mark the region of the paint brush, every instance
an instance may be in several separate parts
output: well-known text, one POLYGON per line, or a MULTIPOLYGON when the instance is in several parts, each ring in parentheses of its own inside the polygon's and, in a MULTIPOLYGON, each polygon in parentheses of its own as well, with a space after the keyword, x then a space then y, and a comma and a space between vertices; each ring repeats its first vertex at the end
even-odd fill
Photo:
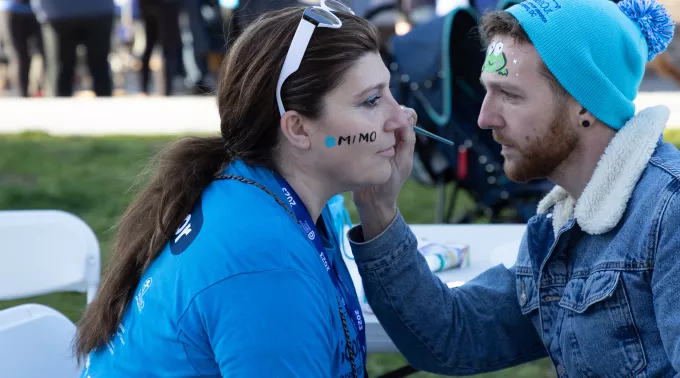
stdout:
POLYGON ((441 137, 437 135, 427 131, 417 126, 413 126, 415 132, 426 136, 434 139, 443 143, 453 146, 454 142, 451 141, 441 137))

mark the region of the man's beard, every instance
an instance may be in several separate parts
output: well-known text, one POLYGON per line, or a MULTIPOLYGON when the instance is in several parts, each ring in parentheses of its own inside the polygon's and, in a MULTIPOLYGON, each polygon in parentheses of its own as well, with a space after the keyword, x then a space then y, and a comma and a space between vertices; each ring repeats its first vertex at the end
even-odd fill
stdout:
POLYGON ((560 107, 552 121, 550 126, 545 134, 533 139, 527 146, 520 149, 517 145, 513 145, 517 152, 510 162, 506 157, 504 164, 504 170, 508 178, 513 181, 521 183, 526 183, 532 180, 546 178, 556 170, 558 166, 566 160, 578 144, 578 138, 576 134, 570 127, 567 122, 566 112, 563 107, 560 107))

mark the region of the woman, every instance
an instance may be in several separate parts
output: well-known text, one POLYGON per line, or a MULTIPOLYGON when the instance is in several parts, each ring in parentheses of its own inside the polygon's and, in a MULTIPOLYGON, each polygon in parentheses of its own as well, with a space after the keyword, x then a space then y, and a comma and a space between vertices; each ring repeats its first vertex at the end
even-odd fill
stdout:
POLYGON ((40 26, 32 9, 29 0, 0 0, 0 36, 4 39, 10 67, 10 75, 12 85, 18 89, 19 96, 24 97, 29 97, 30 67, 32 58, 30 41, 34 39, 35 47, 39 53, 43 55, 42 40, 40 26))
POLYGON ((289 50, 300 51, 298 42, 291 42, 306 9, 297 7, 266 14, 248 27, 231 48, 224 64, 217 95, 222 137, 189 138, 180 141, 160 155, 158 172, 122 218, 113 253, 99 292, 78 324, 77 351, 80 358, 89 353, 82 377, 130 376, 331 377, 365 377, 365 339, 362 317, 349 273, 343 261, 327 204, 333 195, 347 191, 370 190, 393 181, 392 172, 400 157, 412 154, 414 111, 403 111, 388 91, 389 74, 378 53, 379 39, 375 29, 365 20, 344 12, 335 12, 342 24, 340 28, 316 28, 297 70, 284 81, 278 104, 277 83, 289 50))

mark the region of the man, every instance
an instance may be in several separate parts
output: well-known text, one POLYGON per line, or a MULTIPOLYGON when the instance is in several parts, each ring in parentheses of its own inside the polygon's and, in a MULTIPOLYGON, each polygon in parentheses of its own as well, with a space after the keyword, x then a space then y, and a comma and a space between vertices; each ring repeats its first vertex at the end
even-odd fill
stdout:
POLYGON ((495 266, 461 287, 450 289, 432 274, 416 248, 416 240, 396 208, 396 194, 411 169, 412 132, 400 133, 391 181, 380 187, 353 194, 362 223, 348 233, 369 303, 392 340, 415 368, 448 375, 463 375, 498 370, 548 356, 552 360, 560 377, 677 377, 680 370, 680 174, 680 152, 661 138, 670 111, 662 106, 642 110, 636 116, 633 101, 644 72, 645 62, 664 50, 672 35, 673 25, 663 7, 650 0, 627 0, 618 4, 607 0, 527 0, 504 11, 492 12, 481 19, 481 32, 489 50, 480 78, 487 90, 479 118, 479 127, 490 130, 502 146, 507 177, 520 182, 547 177, 557 186, 539 205, 538 214, 529 221, 514 267, 495 266))
POLYGON ((178 0, 139 0, 139 9, 145 32, 145 48, 141 58, 140 83, 141 93, 150 94, 149 85, 151 78, 151 59, 156 43, 159 42, 162 48, 163 61, 161 78, 156 84, 157 92, 164 96, 171 96, 178 88, 173 88, 173 80, 179 73, 179 68, 182 57, 181 52, 182 44, 180 32, 179 16, 182 3, 178 0))

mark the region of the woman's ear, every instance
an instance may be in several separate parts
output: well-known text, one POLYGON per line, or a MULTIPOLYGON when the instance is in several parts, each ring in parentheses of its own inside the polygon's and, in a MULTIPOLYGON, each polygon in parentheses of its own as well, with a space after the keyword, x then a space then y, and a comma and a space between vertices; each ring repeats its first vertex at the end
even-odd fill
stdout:
POLYGON ((288 111, 281 117, 280 124, 280 128, 283 135, 293 147, 301 149, 309 149, 311 146, 311 140, 305 118, 295 111, 288 111))

